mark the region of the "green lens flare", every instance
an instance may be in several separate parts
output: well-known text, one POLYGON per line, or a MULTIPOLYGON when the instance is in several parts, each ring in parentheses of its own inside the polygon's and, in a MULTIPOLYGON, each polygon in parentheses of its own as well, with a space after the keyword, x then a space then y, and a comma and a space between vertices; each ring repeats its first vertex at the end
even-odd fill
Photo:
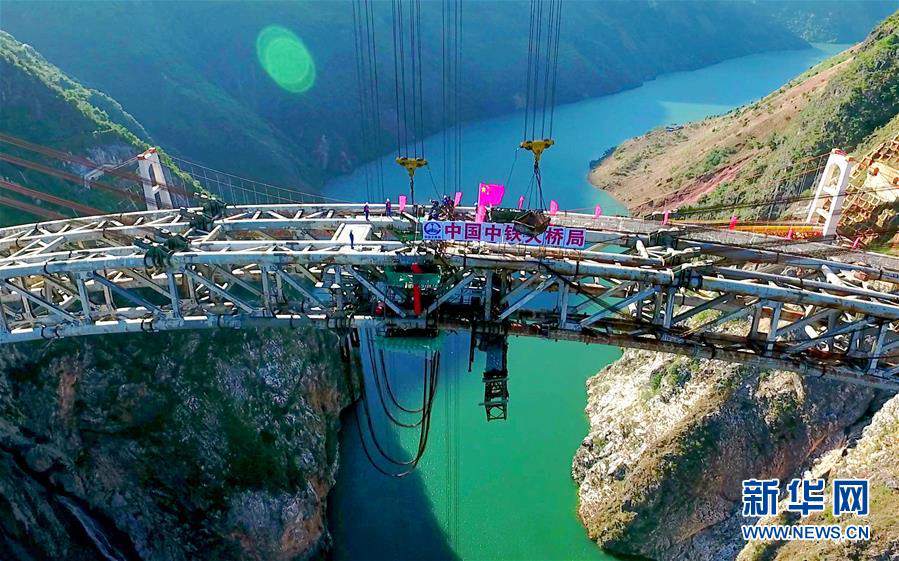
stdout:
POLYGON ((283 27, 275 25, 270 25, 261 30, 256 41, 257 56, 261 65, 271 78, 283 89, 292 93, 304 93, 314 86, 316 74, 315 65, 312 56, 300 38, 293 32, 283 27))

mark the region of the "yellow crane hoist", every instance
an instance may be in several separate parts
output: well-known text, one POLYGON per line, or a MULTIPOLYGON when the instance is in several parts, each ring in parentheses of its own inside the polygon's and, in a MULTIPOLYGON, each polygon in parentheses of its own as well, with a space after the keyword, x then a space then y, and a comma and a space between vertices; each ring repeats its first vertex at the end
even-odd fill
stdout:
POLYGON ((415 204, 414 191, 414 175, 416 170, 427 165, 428 163, 426 159, 418 157, 399 157, 394 161, 399 165, 406 169, 410 178, 410 186, 411 204, 415 204))
POLYGON ((543 152, 554 144, 554 140, 550 138, 545 139, 529 140, 522 141, 520 144, 520 148, 530 151, 534 154, 534 161, 535 159, 534 167, 538 169, 540 159, 543 152))
POLYGON ((520 148, 533 152, 534 158, 534 165, 533 169, 537 185, 537 195, 540 202, 543 203, 542 182, 542 178, 540 170, 540 160, 543 152, 554 144, 554 140, 550 138, 525 140, 520 143, 520 148))

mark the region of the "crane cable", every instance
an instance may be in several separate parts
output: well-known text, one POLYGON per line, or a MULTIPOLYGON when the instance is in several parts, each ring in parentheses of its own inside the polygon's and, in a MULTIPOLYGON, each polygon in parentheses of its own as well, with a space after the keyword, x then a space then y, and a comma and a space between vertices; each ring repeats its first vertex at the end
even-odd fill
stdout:
MULTIPOLYGON (((461 0, 445 0, 442 4, 441 58, 442 66, 442 128, 443 170, 442 194, 446 202, 450 193, 461 191, 461 126, 460 99, 462 89, 460 81, 461 55, 461 0)), ((443 398, 444 402, 444 435, 446 458, 444 463, 445 479, 445 514, 447 538, 451 545, 459 542, 458 520, 459 516, 459 439, 458 418, 459 402, 456 375, 444 376, 443 398)), ((435 186, 435 195, 440 196, 435 186)))
MULTIPOLYGON (((363 148, 370 146, 369 123, 368 107, 365 101, 368 91, 367 76, 363 68, 365 64, 365 54, 363 54, 363 43, 367 43, 367 38, 363 39, 364 27, 362 20, 362 8, 360 0, 353 0, 352 5, 355 64, 359 108, 360 130, 363 148)), ((366 200, 371 200, 371 176, 367 167, 363 172, 364 178, 366 200)))
POLYGON ((409 175, 411 204, 415 204, 415 171, 429 164, 424 156, 424 127, 423 98, 421 27, 421 0, 409 0, 408 25, 402 0, 392 0, 394 48, 395 88, 397 100, 397 156, 395 160, 409 175), (410 87, 407 89, 406 72, 406 34, 407 30, 409 45, 410 87), (406 101, 411 97, 411 111, 406 101), (402 117, 399 111, 402 107, 402 117))
MULTIPOLYGON (((376 134, 379 136, 382 130, 381 119, 380 92, 380 81, 378 69, 378 64, 373 3, 369 0, 364 0, 366 11, 367 36, 370 38, 368 55, 369 63, 370 81, 372 85, 372 89, 370 98, 374 108, 374 125, 376 134)), ((378 157, 377 164, 377 186, 380 198, 384 198, 384 188, 383 161, 378 157)))
MULTIPOLYGON (((377 41, 374 18, 374 12, 371 0, 353 0, 353 12, 356 64, 362 145, 366 147, 379 145, 381 132, 380 78, 378 70, 377 41)), ((366 166, 364 170, 366 194, 366 200, 371 201, 373 196, 384 197, 383 162, 379 158, 373 167, 366 166)))
POLYGON ((534 159, 533 174, 536 186, 536 201, 531 200, 529 204, 536 204, 542 209, 546 208, 542 187, 542 176, 540 168, 540 162, 543 152, 554 144, 552 133, 554 118, 556 84, 557 80, 562 8, 561 0, 531 0, 530 16, 523 138, 518 147, 532 152, 534 159), (540 120, 539 135, 537 124, 540 120))

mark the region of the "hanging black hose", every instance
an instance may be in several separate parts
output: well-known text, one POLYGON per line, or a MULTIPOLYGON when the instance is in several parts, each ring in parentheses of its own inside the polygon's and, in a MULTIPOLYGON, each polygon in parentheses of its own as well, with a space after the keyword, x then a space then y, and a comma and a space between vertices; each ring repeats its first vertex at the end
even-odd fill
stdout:
POLYGON ((394 405, 401 410, 408 413, 413 414, 421 413, 424 408, 424 403, 421 408, 414 409, 408 408, 399 403, 395 393, 392 389, 390 382, 390 377, 387 370, 384 351, 379 349, 379 354, 381 369, 384 375, 385 385, 387 389, 389 397, 394 405))
MULTIPOLYGON (((415 454, 409 460, 400 460, 395 458, 387 452, 378 439, 372 418, 370 406, 368 400, 364 372, 360 369, 358 375, 361 392, 359 397, 354 399, 361 400, 366 419, 367 432, 379 456, 384 460, 395 465, 409 468, 399 472, 391 472, 381 467, 369 448, 362 430, 362 424, 359 419, 358 404, 354 411, 355 422, 364 454, 375 469, 384 475, 391 477, 404 477, 414 471, 425 452, 430 432, 431 415, 438 382, 440 355, 439 351, 425 359, 423 367, 422 408, 420 421, 415 425, 420 426, 418 444, 415 454)), ((373 368, 373 374, 376 378, 376 384, 379 384, 377 368, 373 368)), ((384 401, 379 386, 379 396, 383 405, 387 405, 384 401)), ((373 350, 369 344, 369 352, 373 350)))
POLYGON ((426 361, 423 389, 423 399, 428 405, 423 413, 418 448, 413 458, 408 460, 398 460, 388 453, 378 440, 372 418, 364 382, 364 374, 360 373, 360 386, 364 389, 361 397, 366 416, 366 421, 372 441, 381 456, 390 463, 400 466, 413 466, 417 464, 424 452, 430 427, 430 411, 436 387, 432 387, 433 375, 429 376, 426 361))
MULTIPOLYGON (((385 401, 381 381, 381 375, 379 371, 383 371, 386 381, 387 375, 385 362, 383 359, 383 351, 377 351, 381 358, 381 368, 379 369, 375 356, 375 352, 373 348, 373 338, 369 335, 369 355, 372 374, 382 408, 391 422, 398 426, 405 428, 415 428, 420 426, 424 421, 423 414, 416 423, 407 423, 394 416, 391 409, 385 401)), ((401 409, 410 413, 420 413, 424 411, 427 404, 424 397, 422 403, 421 408, 416 410, 409 410, 402 407, 394 398, 393 394, 389 391, 392 400, 395 405, 401 409)))
MULTIPOLYGON (((433 401, 433 389, 432 391, 432 398, 428 408, 426 425, 422 429, 423 440, 420 435, 419 448, 415 457, 411 460, 397 465, 408 465, 410 469, 395 473, 390 472, 380 467, 371 454, 361 430, 361 424, 358 417, 358 410, 355 410, 355 421, 364 453, 371 464, 375 469, 384 475, 391 477, 399 478, 407 476, 415 470, 426 448, 430 427, 430 414, 433 401)), ((369 416, 367 422, 370 435, 382 456, 384 457, 383 450, 378 442, 374 437, 373 427, 369 416)), ((436 366, 432 364, 432 372, 434 377, 432 387, 436 387, 436 366)), ((391 461, 391 458, 384 456, 388 461, 391 461)), ((363 397, 363 405, 367 405, 363 397)), ((439 358, 436 364, 439 365, 439 358)), ((390 463, 397 463, 393 461, 390 463)))

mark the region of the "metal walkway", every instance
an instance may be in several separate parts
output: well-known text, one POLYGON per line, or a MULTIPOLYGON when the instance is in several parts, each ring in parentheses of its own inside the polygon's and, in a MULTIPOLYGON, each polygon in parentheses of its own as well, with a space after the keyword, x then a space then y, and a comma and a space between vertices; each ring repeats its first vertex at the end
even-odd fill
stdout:
MULTIPOLYGON (((420 220, 409 214, 385 216, 383 206, 372 206, 369 221, 364 218, 362 205, 265 205, 230 207, 212 220, 203 220, 200 209, 162 210, 65 220, 0 229, 0 344, 98 334, 184 329, 314 325, 333 330, 377 326, 414 329, 470 330, 474 333, 529 336, 618 345, 791 370, 895 389, 899 388, 899 259, 815 243, 797 242, 752 233, 671 226, 636 219, 568 214, 554 216, 553 225, 585 229, 586 250, 500 244, 422 241, 420 220)), ((474 209, 462 208, 459 217, 472 220, 474 209)))

